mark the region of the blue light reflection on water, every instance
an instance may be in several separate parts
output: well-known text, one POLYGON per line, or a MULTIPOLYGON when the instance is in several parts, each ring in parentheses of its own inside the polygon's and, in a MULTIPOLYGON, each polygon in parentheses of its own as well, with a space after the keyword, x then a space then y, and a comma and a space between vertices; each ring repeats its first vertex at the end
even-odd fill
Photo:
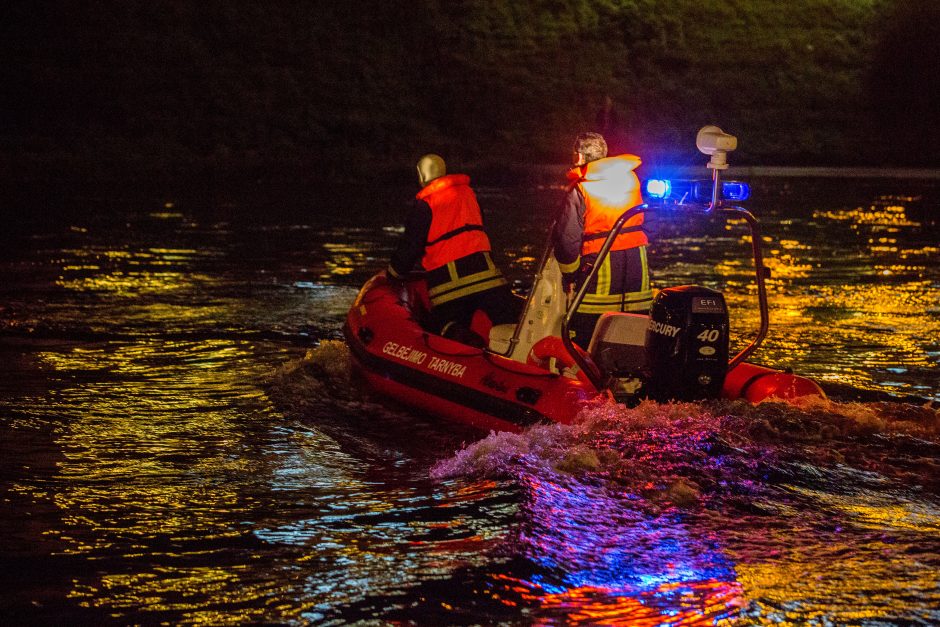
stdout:
MULTIPOLYGON (((592 623, 628 617, 631 623, 658 625, 679 608, 686 623, 744 619, 749 624, 771 624, 783 619, 800 622, 827 615, 837 623, 860 617, 889 620, 926 615, 940 599, 936 570, 940 564, 940 543, 934 533, 940 523, 936 480, 928 490, 904 483, 927 479, 916 466, 910 472, 894 466, 895 459, 919 450, 923 460, 936 459, 940 445, 906 438, 904 422, 878 424, 874 408, 828 405, 805 409, 768 405, 741 412, 744 406, 648 405, 630 411, 602 405, 591 410, 582 426, 533 429, 520 436, 492 435, 435 466, 434 474, 474 476, 505 473, 525 487, 522 520, 511 547, 539 567, 533 575, 497 578, 539 617, 565 616, 592 623), (788 427, 767 440, 762 423, 769 419, 788 427), (903 599, 892 596, 899 584, 912 593, 903 599), (914 564, 897 558, 902 553, 919 556, 914 564), (783 618, 778 612, 781 602, 789 608, 783 618), (885 430, 867 441, 872 428, 885 430), (817 598, 814 588, 827 591, 817 598)), ((937 413, 930 409, 924 415, 932 442, 940 426, 937 413)))
POLYGON ((539 599, 543 609, 557 599, 566 598, 569 610, 585 612, 584 618, 591 618, 590 605, 578 605, 576 600, 588 591, 596 598, 603 598, 608 606, 627 606, 635 604, 658 608, 664 617, 691 610, 690 616, 703 616, 719 596, 728 609, 724 617, 708 610, 709 617, 716 620, 731 615, 742 602, 732 562, 720 552, 715 538, 696 533, 688 527, 681 512, 672 511, 659 515, 652 515, 629 508, 638 497, 606 494, 610 486, 564 485, 571 480, 549 481, 530 478, 526 480, 528 503, 532 516, 517 538, 526 555, 546 573, 529 578, 533 585, 532 600, 539 599))

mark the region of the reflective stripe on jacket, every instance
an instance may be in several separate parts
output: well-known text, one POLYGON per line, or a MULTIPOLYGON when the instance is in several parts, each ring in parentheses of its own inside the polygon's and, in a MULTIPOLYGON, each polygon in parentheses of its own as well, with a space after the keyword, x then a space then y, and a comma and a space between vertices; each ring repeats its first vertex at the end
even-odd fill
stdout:
MULTIPOLYGON (((653 295, 650 283, 645 245, 634 248, 611 252, 604 260, 578 308, 578 313, 589 314, 599 314, 612 311, 633 312, 647 312, 651 306, 653 295)), ((586 274, 591 266, 596 260, 596 254, 584 258, 586 266, 578 270, 586 274)))
POLYGON ((508 284, 508 282, 494 264, 488 251, 482 251, 448 262, 444 265, 428 272, 426 276, 429 297, 432 307, 474 294, 508 284))
MULTIPOLYGON (((627 210, 643 202, 639 181, 634 171, 641 163, 638 156, 625 154, 592 161, 569 171, 568 178, 581 192, 585 202, 584 223, 581 254, 586 255, 598 252, 617 219, 627 210)), ((643 213, 626 221, 612 246, 612 251, 634 248, 648 243, 647 235, 642 231, 643 213)))
POLYGON ((424 253, 421 263, 426 270, 431 271, 457 259, 476 253, 490 250, 490 242, 483 228, 481 211, 475 195, 469 185, 469 176, 461 174, 451 174, 436 179, 423 188, 417 195, 417 199, 425 201, 431 208, 432 218, 424 253))

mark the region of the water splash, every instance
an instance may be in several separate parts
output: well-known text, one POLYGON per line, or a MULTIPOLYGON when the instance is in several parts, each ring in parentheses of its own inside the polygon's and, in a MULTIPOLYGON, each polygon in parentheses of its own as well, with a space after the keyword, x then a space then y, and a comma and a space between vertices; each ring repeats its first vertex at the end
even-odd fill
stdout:
MULTIPOLYGON (((930 407, 878 404, 843 404, 817 400, 799 404, 726 402, 657 404, 648 401, 632 409, 602 401, 585 409, 576 425, 538 425, 521 434, 493 433, 432 467, 432 478, 509 477, 523 488, 518 527, 504 550, 530 563, 531 575, 492 579, 501 596, 523 606, 542 619, 631 624, 712 624, 741 619, 757 624, 775 622, 781 597, 788 605, 787 617, 819 617, 820 609, 795 565, 811 556, 842 552, 854 557, 841 563, 840 581, 852 583, 849 604, 822 609, 835 616, 850 606, 874 616, 904 616, 905 609, 884 600, 901 571, 907 583, 932 599, 940 597, 928 584, 937 561, 935 532, 940 524, 940 502, 934 464, 940 453, 938 411, 930 407), (912 572, 902 555, 906 551, 932 556, 912 572), (885 559, 884 542, 905 546, 885 559)), ((825 572, 821 563, 809 572, 825 572)))
POLYGON ((348 350, 343 342, 336 340, 324 340, 316 347, 310 349, 301 357, 289 360, 276 368, 270 375, 267 381, 269 393, 277 404, 296 416, 323 413, 324 408, 335 408, 340 405, 358 405, 360 393, 351 385, 350 356, 348 350))

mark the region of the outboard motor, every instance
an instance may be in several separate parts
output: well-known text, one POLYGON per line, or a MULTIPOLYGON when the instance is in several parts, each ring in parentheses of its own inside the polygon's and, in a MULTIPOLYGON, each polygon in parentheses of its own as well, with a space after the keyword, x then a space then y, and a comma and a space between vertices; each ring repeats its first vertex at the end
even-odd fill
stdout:
POLYGON ((665 288, 657 295, 650 312, 650 320, 646 335, 646 355, 650 378, 647 384, 647 392, 657 401, 719 398, 728 368, 729 338, 729 318, 723 295, 718 291, 694 285, 665 288))

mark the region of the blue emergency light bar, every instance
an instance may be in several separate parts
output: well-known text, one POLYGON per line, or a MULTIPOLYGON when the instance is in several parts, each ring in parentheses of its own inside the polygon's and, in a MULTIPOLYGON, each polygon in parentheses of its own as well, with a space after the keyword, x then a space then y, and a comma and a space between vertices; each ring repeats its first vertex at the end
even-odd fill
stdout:
MULTIPOLYGON (((656 200, 667 200, 679 203, 688 202, 709 202, 712 197, 712 182, 708 180, 683 180, 649 179, 645 185, 646 195, 650 198, 656 200)), ((725 200, 735 202, 746 201, 750 196, 750 189, 748 184, 740 181, 722 181, 721 197, 725 200)))
POLYGON ((660 199, 666 198, 670 195, 671 189, 671 183, 669 180, 659 179, 651 179, 646 182, 646 192, 650 197, 660 199))

